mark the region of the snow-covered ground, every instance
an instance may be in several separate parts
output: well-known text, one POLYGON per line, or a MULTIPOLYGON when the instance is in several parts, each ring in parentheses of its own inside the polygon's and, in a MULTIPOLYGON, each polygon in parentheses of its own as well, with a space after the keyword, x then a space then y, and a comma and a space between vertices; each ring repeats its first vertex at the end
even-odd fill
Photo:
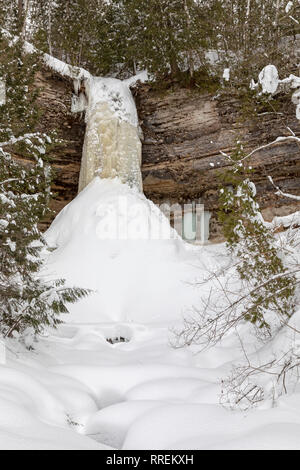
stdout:
POLYGON ((299 391, 281 398, 275 408, 268 406, 250 412, 230 411, 218 404, 221 391, 220 379, 228 373, 232 361, 240 355, 234 337, 229 337, 223 345, 201 354, 195 354, 196 349, 174 350, 169 343, 170 336, 169 325, 147 325, 140 323, 106 322, 94 324, 65 324, 34 345, 34 351, 26 351, 14 343, 9 346, 18 352, 16 356, 9 352, 7 365, 0 367, 0 448, 7 449, 105 449, 104 444, 119 449, 291 449, 300 448, 300 409, 299 391), (121 337, 129 341, 113 344, 106 340, 121 337))
MULTIPOLYGON (((255 410, 245 412, 226 409, 219 402, 222 391, 222 379, 228 376, 233 363, 238 363, 243 357, 238 338, 234 332, 212 349, 200 353, 197 346, 180 349, 173 349, 174 335, 170 329, 181 324, 182 314, 198 302, 204 290, 190 285, 193 281, 207 275, 207 270, 226 262, 225 247, 221 245, 194 248, 184 243, 170 228, 168 222, 155 206, 140 193, 115 180, 101 180, 97 178, 58 216, 47 234, 48 243, 58 248, 49 256, 47 264, 48 275, 64 275, 71 285, 83 285, 95 290, 94 294, 72 306, 65 323, 56 330, 49 331, 35 343, 31 352, 15 340, 8 341, 7 362, 0 367, 0 449, 104 449, 108 447, 118 449, 271 449, 300 448, 300 411, 299 388, 274 403, 265 402, 255 410), (163 239, 146 239, 149 234, 159 234, 163 239)), ((245 324, 240 331, 250 346, 255 341, 245 324)))

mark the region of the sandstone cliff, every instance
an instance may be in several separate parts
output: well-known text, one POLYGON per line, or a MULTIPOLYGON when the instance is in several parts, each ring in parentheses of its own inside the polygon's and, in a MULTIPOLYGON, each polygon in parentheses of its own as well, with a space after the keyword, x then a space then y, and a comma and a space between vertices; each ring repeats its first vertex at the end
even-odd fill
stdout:
MULTIPOLYGON (((144 134, 142 171, 145 195, 156 203, 171 202, 189 202, 196 199, 203 202, 207 210, 212 211, 211 228, 211 239, 219 239, 221 233, 215 217, 218 202, 217 191, 222 172, 227 163, 220 150, 228 152, 234 147, 237 138, 246 143, 246 149, 250 150, 270 141, 281 135, 289 135, 288 126, 300 136, 300 126, 295 117, 295 109, 288 97, 279 97, 280 110, 276 113, 268 110, 255 119, 243 116, 241 112, 241 103, 230 89, 220 98, 208 93, 177 87, 172 90, 157 91, 149 85, 141 85, 134 91, 141 125, 144 134)), ((55 194, 52 205, 55 215, 77 195, 81 156, 85 129, 84 117, 70 113, 73 83, 46 69, 37 76, 36 83, 41 90, 39 103, 42 113, 39 130, 44 131, 57 130, 58 136, 62 141, 52 152, 51 159, 55 174, 53 189, 55 194)), ((296 142, 281 142, 269 148, 263 149, 252 156, 253 178, 257 186, 259 201, 265 217, 269 220, 276 215, 285 215, 300 209, 299 202, 276 196, 273 188, 266 178, 270 173, 283 191, 300 195, 300 149, 296 142)), ((16 155, 17 159, 22 159, 22 155, 16 155)), ((51 222, 45 221, 44 228, 51 222)))
MULTIPOLYGON (((295 116, 295 107, 287 96, 278 98, 281 102, 279 112, 266 111, 256 118, 247 118, 242 111, 242 104, 229 89, 221 98, 215 98, 210 94, 181 89, 165 93, 154 91, 148 86, 142 86, 137 93, 138 110, 144 134, 143 153, 143 170, 144 190, 147 196, 157 203, 167 200, 182 202, 199 199, 204 203, 206 209, 213 212, 211 223, 211 238, 218 237, 221 233, 215 218, 218 204, 218 186, 222 178, 222 172, 228 163, 219 151, 230 152, 238 139, 245 143, 246 150, 251 150, 280 136, 290 135, 287 127, 291 128, 296 134, 300 135, 300 125, 295 116)), ((272 175, 274 180, 283 191, 300 195, 300 147, 294 142, 282 142, 255 153, 251 159, 253 170, 252 178, 257 186, 259 203, 267 220, 271 220, 276 215, 285 215, 299 209, 299 203, 289 199, 276 196, 274 189, 267 179, 267 175, 272 175)))

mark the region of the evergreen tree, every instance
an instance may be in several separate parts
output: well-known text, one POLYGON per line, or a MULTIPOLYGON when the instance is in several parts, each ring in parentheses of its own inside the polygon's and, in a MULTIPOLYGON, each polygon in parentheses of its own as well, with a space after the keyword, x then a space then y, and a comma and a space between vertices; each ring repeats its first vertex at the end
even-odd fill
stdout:
POLYGON ((65 281, 60 279, 56 280, 45 279, 43 275, 43 254, 48 249, 37 224, 47 215, 50 196, 51 171, 47 159, 47 151, 52 142, 50 137, 35 131, 39 114, 36 103, 37 93, 32 91, 35 71, 37 67, 36 57, 32 55, 24 55, 22 38, 9 43, 2 37, 0 43, 2 50, 0 66, 0 74, 3 93, 0 108, 0 333, 6 336, 11 335, 14 330, 22 331, 30 325, 38 334, 45 325, 56 326, 60 321, 58 315, 63 312, 67 312, 67 302, 74 302, 89 292, 83 289, 70 289, 65 286, 65 281), (16 154, 22 155, 24 164, 17 163, 4 148, 11 149, 16 154))
POLYGON ((0 33, 0 81, 5 84, 6 94, 6 101, 0 108, 0 142, 6 141, 33 131, 36 125, 40 116, 36 102, 38 94, 38 89, 33 87, 34 83, 34 76, 38 69, 39 61, 36 54, 23 54, 23 42, 20 38, 12 44, 0 33))
POLYGON ((15 331, 22 332, 28 327, 32 327, 37 334, 46 326, 54 327, 60 323, 59 314, 68 312, 67 303, 72 303, 89 293, 85 289, 67 288, 63 279, 53 280, 45 278, 42 271, 43 263, 42 252, 47 249, 46 243, 38 227, 39 222, 47 212, 50 180, 50 170, 43 160, 39 157, 43 136, 38 136, 36 144, 32 138, 30 147, 37 160, 28 169, 15 162, 9 153, 5 152, 0 148, 0 333, 8 337, 15 331))
POLYGON ((93 74, 103 74, 115 72, 135 72, 137 68, 147 68, 155 74, 163 75, 170 72, 174 75, 180 70, 189 70, 191 78, 194 74, 194 69, 204 63, 204 50, 208 33, 207 8, 192 0, 163 0, 159 3, 154 0, 113 0, 109 2, 102 0, 88 0, 58 1, 44 0, 37 2, 33 0, 32 15, 34 26, 34 41, 37 47, 75 65, 87 67, 93 74))
POLYGON ((203 49, 205 44, 204 11, 196 2, 188 0, 163 0, 159 2, 152 0, 112 0, 110 8, 114 10, 119 17, 119 23, 123 29, 123 34, 125 41, 124 60, 128 63, 134 63, 159 75, 163 75, 170 72, 174 75, 180 70, 186 70, 188 67, 192 76, 194 71, 194 61, 200 62, 204 60, 203 49))
POLYGON ((255 76, 266 64, 266 60, 283 70, 293 62, 293 48, 290 44, 287 50, 283 43, 289 35, 295 36, 299 30, 298 15, 297 11, 299 4, 296 0, 290 3, 290 11, 286 11, 287 1, 275 0, 212 0, 209 7, 210 11, 210 21, 213 27, 214 37, 210 36, 212 47, 218 49, 221 62, 224 66, 230 66, 232 70, 231 76, 241 84, 243 81, 249 85, 249 78, 255 76), (287 52, 290 57, 287 61, 287 52))
POLYGON ((19 37, 33 41, 36 47, 74 65, 86 67, 95 75, 102 75, 114 73, 131 73, 138 68, 146 68, 157 77, 162 77, 169 73, 177 76, 179 71, 188 71, 192 79, 198 69, 208 71, 207 54, 211 49, 217 50, 219 59, 216 63, 210 65, 218 75, 224 67, 231 67, 231 76, 249 85, 249 78, 255 76, 266 64, 267 60, 285 73, 287 68, 297 63, 296 49, 291 40, 300 32, 299 19, 299 4, 297 0, 215 0, 111 0, 0 0, 0 25, 19 37), (288 52, 290 61, 285 60, 288 52))
POLYGON ((294 313, 295 307, 294 297, 296 281, 294 276, 289 274, 276 245, 276 241, 271 230, 267 228, 260 213, 258 204, 255 199, 256 193, 255 185, 247 178, 249 171, 245 162, 245 156, 241 144, 238 144, 235 152, 231 157, 232 168, 227 172, 226 179, 227 185, 221 189, 219 219, 222 224, 224 233, 229 250, 238 260, 237 270, 248 291, 248 301, 243 313, 244 318, 262 328, 270 328, 268 317, 268 312, 274 312, 279 315, 282 320, 287 319, 294 313))
POLYGON ((114 55, 114 51, 117 46, 111 43, 109 35, 111 26, 105 19, 105 12, 108 7, 105 0, 55 0, 33 0, 32 7, 33 29, 33 40, 37 48, 73 65, 88 68, 94 75, 103 74, 111 70, 113 63, 110 54, 114 55))

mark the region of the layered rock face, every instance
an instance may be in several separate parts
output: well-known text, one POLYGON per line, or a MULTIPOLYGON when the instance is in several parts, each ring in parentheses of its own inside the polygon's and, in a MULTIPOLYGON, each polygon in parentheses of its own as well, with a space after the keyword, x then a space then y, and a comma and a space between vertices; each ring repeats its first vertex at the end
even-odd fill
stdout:
MULTIPOLYGON (((246 143, 246 150, 251 150, 284 135, 290 135, 288 127, 300 136, 300 125, 295 116, 295 108, 288 97, 282 101, 280 113, 267 111, 257 118, 241 118, 240 102, 231 96, 230 90, 221 98, 215 99, 213 95, 181 88, 160 92, 154 90, 148 85, 140 85, 135 92, 135 96, 140 122, 144 135, 142 155, 142 171, 144 192, 148 198, 159 204, 166 202, 177 203, 202 202, 207 210, 212 212, 210 227, 211 240, 221 240, 221 230, 215 217, 218 205, 218 189, 227 161, 219 151, 230 152, 234 147, 237 139, 246 143)), ((52 205, 55 215, 77 195, 85 128, 84 116, 70 113, 73 83, 46 70, 36 78, 37 84, 41 89, 39 101, 42 114, 39 130, 48 132, 52 129, 56 129, 62 142, 53 149, 51 156, 52 165, 55 171, 53 190, 55 194, 52 205)), ((264 217, 269 221, 276 215, 285 215, 300 209, 298 202, 288 198, 276 196, 274 189, 266 177, 271 174, 276 184, 284 191, 300 195, 300 148, 296 142, 277 142, 273 147, 264 148, 254 154, 251 160, 253 171, 252 179, 257 185, 259 202, 263 210, 264 217)), ((44 222, 44 227, 49 226, 49 220, 44 222)), ((19 159, 23 160, 21 155, 15 155, 19 159)))
POLYGON ((41 118, 39 124, 39 131, 48 133, 54 131, 60 142, 52 149, 50 156, 51 165, 54 171, 54 179, 52 188, 53 198, 51 205, 53 212, 53 216, 42 225, 43 230, 47 228, 53 219, 63 208, 67 204, 75 197, 78 191, 78 186, 83 144, 85 132, 84 114, 71 114, 71 106, 73 90, 73 83, 48 70, 46 70, 36 76, 36 84, 40 91, 38 102, 41 113, 41 118))
MULTIPOLYGON (((239 139, 245 144, 245 150, 250 151, 275 139, 279 136, 291 135, 288 127, 300 136, 300 126, 295 114, 295 108, 288 96, 283 100, 280 112, 266 112, 254 119, 243 116, 240 102, 228 94, 224 94, 225 98, 215 98, 210 94, 181 89, 163 93, 152 90, 148 85, 142 85, 137 94, 138 112, 144 134, 143 151, 143 182, 145 195, 156 203, 161 203, 166 201, 184 203, 200 200, 204 204, 205 210, 213 212, 210 224, 210 239, 221 239, 221 228, 217 222, 218 196, 218 188, 222 180, 222 173, 228 164, 221 151, 230 153, 239 139)), ((257 186, 259 202, 265 218, 270 221, 274 216, 286 215, 300 209, 298 202, 288 198, 276 196, 274 188, 266 177, 270 174, 284 192, 300 195, 300 146, 295 142, 280 142, 256 152, 251 159, 251 165, 253 169, 252 179, 257 186)))
MULTIPOLYGON (((45 229, 50 225, 52 220, 63 208, 67 204, 76 196, 78 189, 79 174, 85 130, 84 115, 71 114, 71 107, 73 88, 73 83, 46 69, 36 75, 36 85, 39 90, 38 104, 41 115, 37 130, 41 132, 51 133, 53 130, 60 142, 52 149, 50 156, 51 165, 54 170, 54 179, 52 189, 54 197, 51 203, 51 207, 53 211, 52 217, 42 223, 40 228, 45 229)), ((25 164, 29 164, 21 154, 13 153, 15 158, 25 164)))

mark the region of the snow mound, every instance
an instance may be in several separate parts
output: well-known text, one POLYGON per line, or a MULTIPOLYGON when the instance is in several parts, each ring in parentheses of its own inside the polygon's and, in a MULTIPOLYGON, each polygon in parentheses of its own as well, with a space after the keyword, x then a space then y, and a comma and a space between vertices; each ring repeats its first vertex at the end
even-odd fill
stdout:
POLYGON ((147 400, 136 401, 122 402, 103 409, 94 414, 87 423, 85 429, 85 433, 92 438, 101 443, 116 448, 120 449, 122 446, 129 428, 135 421, 150 410, 160 407, 163 403, 163 402, 147 400))
POLYGON ((68 284, 92 289, 95 293, 71 307, 72 320, 82 322, 122 321, 155 322, 174 321, 181 316, 182 310, 190 306, 198 295, 192 288, 187 287, 186 282, 192 282, 197 275, 197 270, 190 265, 195 264, 200 250, 185 243, 170 226, 169 221, 156 206, 143 195, 117 179, 101 179, 96 177, 58 216, 45 234, 49 245, 56 248, 49 256, 46 264, 47 274, 66 278, 68 284))
POLYGON ((259 83, 261 84, 263 93, 267 93, 274 94, 277 90, 279 83, 279 77, 277 68, 273 65, 270 64, 263 68, 259 75, 259 83))
POLYGON ((203 386, 203 382, 199 379, 195 378, 172 378, 166 378, 154 380, 140 384, 133 388, 126 394, 126 398, 130 400, 174 400, 179 401, 188 399, 199 387, 203 386))
MULTIPOLYGON (((233 360, 241 357, 240 343, 234 332, 222 344, 199 354, 198 348, 172 349, 168 340, 170 333, 166 325, 117 324, 113 322, 102 324, 63 324, 34 343, 35 351, 27 351, 14 340, 10 340, 6 366, 0 366, 0 449, 107 449, 107 445, 123 450, 142 449, 298 449, 300 428, 299 397, 299 386, 293 393, 280 397, 274 408, 273 403, 264 403, 257 409, 240 412, 226 409, 219 404, 221 389, 220 379, 228 374, 233 360), (116 328, 131 338, 129 343, 110 344, 104 338, 115 334, 116 328)), ((266 347, 282 348, 284 339, 283 334, 280 341, 266 347)))
POLYGON ((32 368, 28 366, 24 360, 25 353, 23 353, 23 363, 9 360, 7 365, 0 367, 0 450, 39 450, 53 449, 70 450, 101 450, 107 448, 97 444, 86 437, 78 434, 81 428, 74 420, 84 423, 86 416, 96 412, 97 408, 89 394, 82 385, 73 380, 49 373, 33 360, 32 368), (68 388, 64 387, 68 382, 68 388))

